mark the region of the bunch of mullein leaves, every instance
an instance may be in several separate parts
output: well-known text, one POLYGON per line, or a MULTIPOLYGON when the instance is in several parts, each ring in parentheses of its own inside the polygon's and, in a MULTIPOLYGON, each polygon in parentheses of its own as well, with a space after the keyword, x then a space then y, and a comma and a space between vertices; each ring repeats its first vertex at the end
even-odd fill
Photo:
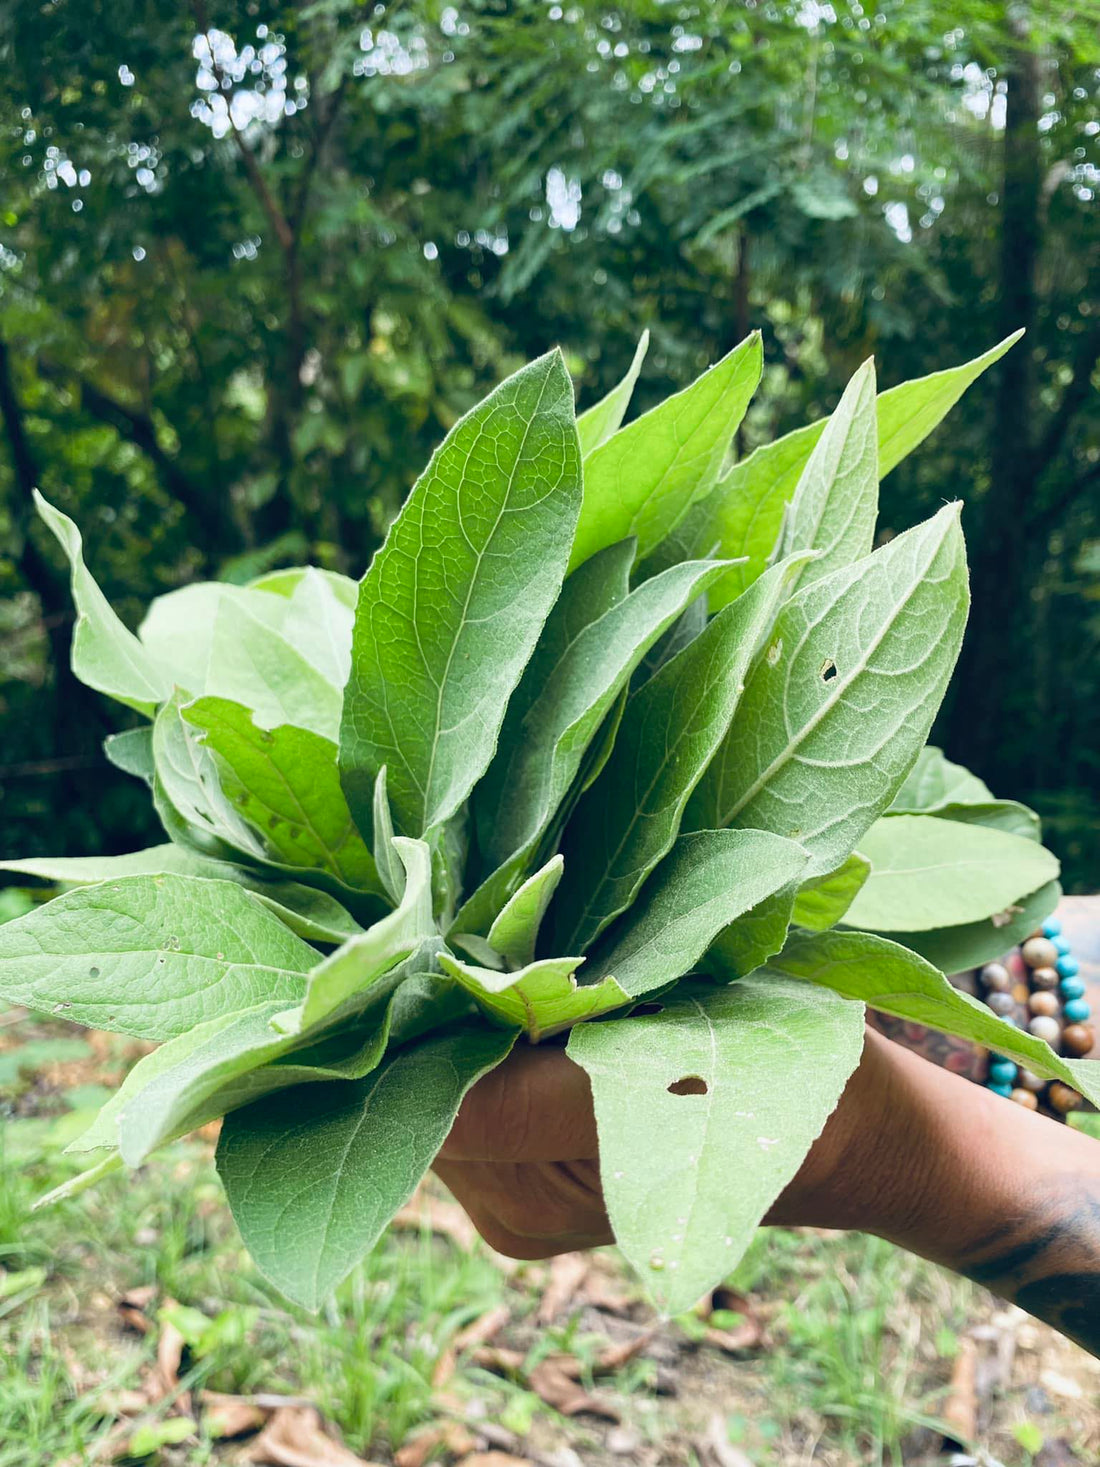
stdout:
POLYGON ((621 385, 578 417, 564 359, 555 351, 516 372, 459 422, 438 449, 360 582, 317 568, 277 570, 247 585, 193 584, 154 600, 135 637, 116 617, 84 565, 77 527, 42 499, 38 507, 72 563, 75 673, 149 720, 106 741, 107 758, 147 782, 169 841, 127 856, 9 861, 6 869, 64 883, 63 894, 0 929, 0 993, 7 1001, 155 1043, 73 1147, 92 1164, 64 1189, 73 1190, 222 1115, 218 1165, 232 1213, 259 1268, 290 1299, 315 1310, 373 1244, 431 1164, 468 1089, 515 1047, 556 1036, 591 1079, 607 1205, 618 1242, 662 1311, 682 1311, 727 1273, 822 1129, 861 1053, 864 1004, 976 1041, 1100 1101, 1100 1065, 1068 1059, 951 986, 944 975, 994 959, 1055 907, 1057 863, 1040 843, 1036 818, 924 744, 960 648, 969 597, 958 503, 873 550, 879 478, 916 446, 1010 342, 965 365, 877 394, 873 362, 859 368, 833 414, 730 464, 730 445, 762 372, 756 334, 680 392, 622 427, 646 342, 621 385))

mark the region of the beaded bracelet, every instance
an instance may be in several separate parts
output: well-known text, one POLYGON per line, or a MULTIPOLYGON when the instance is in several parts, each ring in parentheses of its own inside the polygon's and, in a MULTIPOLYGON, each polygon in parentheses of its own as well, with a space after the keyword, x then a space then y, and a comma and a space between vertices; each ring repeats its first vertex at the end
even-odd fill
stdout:
MULTIPOLYGON (((995 1013, 1049 1043, 1056 1052, 1076 1057, 1088 1054, 1094 1046, 1095 1034, 1078 964, 1057 920, 1052 917, 1001 962, 989 963, 979 971, 979 981, 985 1003, 995 1013)), ((1081 1104, 1081 1096, 1069 1086, 1057 1081, 1048 1082, 1003 1055, 991 1054, 986 1084, 990 1090, 1023 1106, 1061 1119, 1081 1104)))

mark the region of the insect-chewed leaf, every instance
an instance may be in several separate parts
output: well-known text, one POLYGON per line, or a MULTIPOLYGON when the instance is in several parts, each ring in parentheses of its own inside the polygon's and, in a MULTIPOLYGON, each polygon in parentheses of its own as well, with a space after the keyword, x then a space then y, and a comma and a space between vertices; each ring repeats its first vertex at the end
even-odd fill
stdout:
POLYGON ((1049 882, 992 917, 977 922, 918 932, 906 931, 891 931, 892 941, 915 952, 943 973, 951 974, 960 973, 1000 959, 1013 946, 1022 941, 1055 911, 1063 893, 1058 882, 1049 882))
MULTIPOLYGON (((694 540, 686 550, 687 554, 716 553, 729 558, 747 557, 744 563, 733 568, 711 594, 712 611, 734 598, 756 579, 768 563, 783 524, 784 509, 828 420, 822 419, 762 447, 735 465, 697 508, 693 517, 694 540)), ((973 361, 898 386, 880 394, 877 405, 879 474, 883 477, 933 430, 973 382, 1017 341, 1019 331, 973 361)))
POLYGON ((528 851, 546 827, 577 774, 586 751, 615 700, 644 655, 691 601, 721 574, 722 566, 697 560, 674 568, 650 579, 584 629, 573 640, 555 666, 547 672, 541 692, 520 718, 508 712, 502 729, 500 749, 477 793, 476 802, 480 848, 491 863, 502 864, 518 853, 528 851))
POLYGON ((691 828, 713 828, 731 824, 771 830, 798 841, 812 853, 807 877, 824 874, 841 864, 894 796, 928 731, 958 655, 968 606, 967 576, 958 505, 951 505, 862 560, 798 592, 779 612, 765 652, 752 672, 729 732, 694 796, 686 816, 691 828))
POLYGON ((518 968, 533 961, 539 928, 551 899, 560 881, 563 867, 563 857, 556 855, 521 885, 498 914, 489 930, 488 941, 491 948, 518 968))
POLYGON ((793 937, 780 955, 769 964, 768 973, 784 974, 824 986, 847 998, 863 1000, 875 1009, 978 1043, 1017 1062, 1044 1078, 1059 1079, 1084 1095, 1094 1104, 1100 1104, 1100 1061, 1075 1060, 1058 1057, 1046 1042, 993 1013, 985 1004, 952 986, 944 976, 918 955, 872 933, 837 931, 793 937))
POLYGON ((834 871, 812 878, 801 886, 795 898, 792 919, 799 926, 812 931, 827 930, 842 920, 870 874, 870 862, 861 854, 855 851, 834 871))
POLYGON ((769 570, 744 598, 715 617, 704 631, 629 699, 608 765, 577 806, 564 837, 565 873, 551 911, 558 951, 582 951, 633 899, 649 871, 673 845, 687 800, 726 733, 756 646, 772 622, 790 573, 787 564, 769 570))
POLYGON ((290 1299, 315 1311, 355 1264, 370 1250, 395 1212, 410 1196, 446 1138, 464 1094, 478 1078, 506 1058, 516 1033, 477 1026, 462 1028, 396 1051, 363 1080, 297 1087, 230 1115, 223 1128, 216 1158, 228 1200, 245 1243, 261 1271, 290 1299))
POLYGON ((511 376, 452 430, 412 492, 360 585, 354 637, 354 668, 346 690, 341 731, 341 774, 351 810, 361 828, 369 826, 375 777, 384 763, 396 826, 406 834, 421 835, 446 820, 462 804, 492 756, 505 707, 561 586, 580 507, 581 473, 570 380, 560 353, 553 352, 511 376))
POLYGON ((582 455, 586 457, 619 429, 628 406, 649 345, 649 331, 645 330, 640 339, 630 366, 624 378, 600 400, 577 417, 577 428, 582 455))
POLYGON ((627 993, 636 998, 660 989, 691 971, 719 932, 775 892, 797 880, 808 859, 805 852, 794 843, 766 832, 723 830, 683 835, 649 878, 629 912, 595 946, 585 971, 588 982, 612 974, 627 993))
POLYGON ((860 1056, 863 1042, 863 1006, 836 999, 823 1003, 812 985, 769 972, 725 987, 685 984, 663 999, 661 1013, 578 1026, 569 1037, 568 1053, 590 1076, 598 1130, 602 1185, 618 1246, 638 1270, 657 1306, 667 1315, 686 1310, 735 1266, 769 1206, 792 1178, 835 1105, 860 1056))
POLYGON ((444 953, 439 959, 442 970, 461 984, 484 1012, 503 1024, 523 1029, 533 1042, 628 1004, 629 996, 612 976, 607 976, 594 983, 579 986, 574 975, 584 959, 578 956, 549 958, 533 962, 516 972, 509 973, 467 964, 444 953))
POLYGON ((248 708, 226 699, 205 696, 180 710, 184 721, 197 731, 202 746, 213 756, 222 793, 260 837, 267 858, 287 865, 325 870, 351 888, 383 895, 383 889, 373 857, 353 823, 340 783, 336 744, 302 727, 284 723, 271 730, 258 728, 248 708))
POLYGON ((947 759, 938 747, 926 744, 921 750, 889 808, 891 813, 918 814, 933 813, 950 804, 982 804, 995 800, 992 792, 985 783, 962 766, 947 759))
POLYGON ((839 404, 814 447, 795 488, 783 532, 781 554, 789 554, 802 550, 818 550, 820 554, 797 571, 795 584, 807 585, 871 552, 877 515, 879 482, 875 401, 875 374, 873 360, 868 360, 852 378, 839 404))
POLYGON ((33 491, 36 510, 57 539, 70 564, 72 596, 78 613, 72 643, 72 670, 81 681, 148 716, 170 693, 172 684, 168 673, 119 619, 83 562, 81 534, 72 520, 47 502, 37 490, 33 491))
POLYGON ((923 815, 893 815, 877 820, 860 839, 861 851, 871 863, 871 874, 853 901, 845 917, 846 925, 880 931, 898 931, 940 928, 982 920, 1005 910, 1013 903, 1058 876, 1059 861, 1036 841, 991 828, 923 815))
POLYGON ((648 555, 684 516, 693 501, 706 492, 718 474, 733 435, 759 382, 762 366, 760 334, 754 333, 692 384, 620 430, 587 457, 584 469, 584 500, 569 566, 575 567, 602 548, 632 534, 637 537, 639 558, 648 555))
POLYGON ((413 952, 436 931, 432 911, 432 868, 430 848, 423 841, 394 837, 394 845, 406 870, 405 890, 400 905, 361 934, 355 936, 311 971, 306 995, 298 1018, 286 1026, 304 1031, 329 1017, 413 952))
POLYGON ((318 954, 240 887, 229 882, 174 875, 128 877, 74 890, 0 927, 0 992, 9 1002, 63 1015, 80 1023, 152 1040, 166 1040, 207 1020, 275 998, 288 1005, 299 1000, 318 954))
POLYGON ((236 882, 281 919, 291 931, 311 942, 341 943, 363 929, 333 896, 293 881, 265 880, 257 873, 231 863, 206 857, 176 843, 169 843, 121 856, 42 858, 0 863, 0 869, 72 885, 88 885, 128 876, 172 874, 236 882))

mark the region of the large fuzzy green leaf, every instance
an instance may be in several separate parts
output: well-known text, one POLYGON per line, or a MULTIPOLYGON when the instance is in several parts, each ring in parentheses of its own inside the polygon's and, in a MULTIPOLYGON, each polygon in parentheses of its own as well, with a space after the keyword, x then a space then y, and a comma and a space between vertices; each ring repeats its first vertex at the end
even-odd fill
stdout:
POLYGON ((784 947, 791 924, 794 906, 799 890, 797 883, 793 882, 764 898, 718 933, 700 963, 701 969, 721 982, 733 982, 754 972, 784 947))
POLYGON ((739 601, 714 618, 704 632, 630 697, 608 765, 578 805, 564 836, 565 874, 552 907, 557 950, 582 952, 613 919, 630 905, 650 870, 673 845, 688 798, 724 737, 739 698, 754 650, 773 620, 791 570, 787 564, 774 567, 739 601))
POLYGON ((196 582, 167 593, 152 600, 138 629, 138 637, 148 653, 169 672, 175 684, 196 696, 207 691, 211 651, 218 614, 223 606, 248 613, 276 632, 285 622, 288 604, 284 598, 266 595, 252 589, 219 582, 196 582))
POLYGON ((490 947, 515 967, 522 967, 533 961, 539 929, 547 908, 560 880, 563 868, 563 858, 558 854, 529 877, 517 890, 498 914, 489 930, 488 939, 490 947))
POLYGON ((726 987, 685 984, 664 998, 661 1013, 579 1026, 570 1036, 568 1053, 590 1076, 599 1137, 602 1186, 618 1247, 638 1270, 658 1308, 668 1315, 686 1310, 733 1269, 772 1202, 792 1178, 835 1105, 860 1056, 863 1039, 862 1005, 841 1001, 821 1002, 821 989, 767 971, 726 987))
POLYGON ((444 953, 439 960, 443 970, 466 989, 480 1009, 499 1023, 524 1030, 533 1042, 627 1004, 630 998, 612 976, 579 986, 574 975, 584 959, 578 956, 538 959, 516 972, 505 972, 466 963, 444 953))
POLYGON ((868 554, 872 550, 877 513, 879 480, 875 401, 875 374, 873 360, 867 360, 851 380, 839 404, 814 447, 795 488, 783 532, 781 554, 790 554, 802 550, 818 550, 818 556, 799 570, 797 584, 804 586, 868 554))
POLYGON ((617 697, 646 652, 680 615, 685 607, 721 574, 722 566, 696 560, 671 569, 647 581, 578 634, 543 680, 540 694, 519 718, 510 709, 502 728, 500 749, 476 795, 479 847, 486 859, 496 867, 518 853, 526 853, 544 830, 580 768, 584 754, 617 697))
POLYGON ((812 854, 806 877, 825 874, 841 864, 894 796, 929 729, 958 655, 968 606, 968 585, 958 505, 947 505, 932 519, 900 536, 870 556, 797 592, 778 615, 765 652, 752 672, 729 732, 687 809, 690 828, 714 828, 730 824, 772 830, 804 845, 812 854))
POLYGON ((560 354, 554 351, 509 378, 452 430, 413 490, 361 584, 354 635, 354 667, 345 695, 340 754, 341 774, 350 807, 361 829, 369 826, 375 778, 384 763, 396 826, 404 833, 419 836, 445 821, 463 802, 491 759, 505 707, 561 587, 580 504, 580 455, 573 415, 572 387, 560 354))
POLYGON ((353 822, 340 784, 336 744, 306 729, 287 723, 270 730, 257 727, 248 708, 223 698, 205 697, 181 709, 183 719, 199 732, 198 740, 213 756, 223 794, 260 837, 267 857, 281 864, 325 870, 351 888, 382 895, 384 890, 372 855, 353 822))
POLYGON ((1057 877, 1060 865, 1054 856, 1035 841, 991 828, 921 815, 892 815, 876 821, 860 839, 861 852, 871 863, 871 873, 845 914, 846 925, 881 931, 928 930, 978 921, 1003 911, 1018 899, 1057 877))
POLYGON ((603 398, 577 417, 577 427, 582 456, 587 457, 619 429, 628 406, 648 348, 650 331, 644 330, 627 373, 603 398))
POLYGON ((989 962, 1002 959, 1011 948, 1022 941, 1055 911, 1062 894, 1058 882, 1051 882, 1021 898, 1004 911, 977 922, 926 931, 891 931, 892 941, 914 951, 943 973, 953 974, 980 967, 989 962))
POLYGON ((0 869, 71 885, 86 885, 114 880, 124 876, 172 874, 236 882, 277 915, 296 934, 310 942, 341 943, 363 930, 357 922, 332 895, 293 881, 265 880, 261 874, 231 863, 206 857, 175 843, 169 843, 121 856, 42 858, 0 863, 0 869))
MULTIPOLYGON (((693 537, 685 548, 687 554, 715 553, 728 558, 744 558, 711 593, 712 611, 736 597, 762 572, 771 557, 783 523, 785 507, 828 420, 824 418, 760 448, 732 468, 693 515, 693 537)), ((880 394, 877 405, 879 474, 883 477, 933 430, 970 385, 1012 346, 1021 333, 1015 333, 981 356, 967 363, 905 383, 880 394)))
POLYGON ((229 882, 174 875, 125 877, 65 893, 50 903, 0 927, 0 993, 8 1002, 56 1013, 83 1024, 152 1040, 166 1040, 200 1023, 272 999, 288 1005, 300 1000, 318 954, 240 887, 229 882))
POLYGON ((889 808, 891 813, 914 814, 933 813, 949 805, 981 804, 993 801, 994 797, 988 786, 964 767, 947 759, 939 748, 933 745, 926 745, 921 750, 889 808))
POLYGON ((954 988, 940 972, 914 953, 886 939, 870 933, 838 931, 793 937, 769 969, 824 986, 847 998, 862 1000, 871 1007, 981 1044, 1020 1063, 1041 1077, 1061 1080, 1100 1105, 1100 1061, 1066 1059, 1056 1055, 1048 1044, 997 1015, 975 998, 954 988))
POLYGON ((478 1078, 506 1058, 516 1031, 491 1030, 480 1024, 428 1039, 413 1047, 400 1049, 362 1081, 298 1087, 236 1112, 225 1121, 218 1149, 218 1166, 233 1215, 257 1266, 289 1299, 315 1310, 372 1247, 393 1215, 410 1196, 446 1138, 464 1094, 478 1078))
POLYGON ((77 612, 71 655, 73 672, 84 683, 149 716, 171 691, 171 680, 167 672, 118 618, 83 562, 81 534, 71 519, 48 503, 36 489, 33 496, 38 513, 57 539, 70 564, 72 594, 77 612))
POLYGON ((796 880, 807 862, 806 853, 794 843, 761 831, 706 831, 680 836, 670 853, 651 875, 633 905, 594 948, 584 974, 588 983, 611 974, 628 994, 636 998, 656 990, 692 971, 717 934, 760 902, 796 880))
MULTIPOLYGON (((257 722, 267 729, 289 723, 333 741, 338 737, 341 712, 341 684, 329 680, 322 668, 325 662, 316 649, 299 650, 288 637, 259 618, 253 610, 223 598, 215 619, 205 692, 240 703, 253 711, 257 722)), ((278 598, 263 597, 279 606, 278 598)))
POLYGON ((708 491, 719 471, 733 435, 759 382, 762 365, 760 334, 754 333, 692 384, 620 430, 585 458, 584 499, 569 567, 576 567, 598 550, 628 536, 637 536, 639 557, 646 557, 685 515, 692 502, 708 491))

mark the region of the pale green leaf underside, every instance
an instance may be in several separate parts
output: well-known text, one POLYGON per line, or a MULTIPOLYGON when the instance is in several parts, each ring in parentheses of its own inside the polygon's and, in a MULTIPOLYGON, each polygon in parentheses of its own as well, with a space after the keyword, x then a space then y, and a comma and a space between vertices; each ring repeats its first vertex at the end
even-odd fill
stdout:
POLYGON ((763 347, 756 332, 688 387, 621 429, 586 458, 584 468, 584 498, 569 567, 576 567, 597 551, 628 536, 637 536, 639 558, 644 559, 685 515, 692 502, 707 492, 719 471, 733 435, 760 380, 763 347))
POLYGON ((986 784, 964 767, 947 759, 940 748, 927 744, 920 752, 889 808, 890 813, 917 814, 935 813, 947 805, 982 804, 994 801, 993 793, 986 784))
POLYGON ((514 1042, 514 1033, 478 1027, 455 1031, 400 1050, 362 1081, 298 1087, 233 1114, 225 1121, 218 1149, 218 1165, 228 1200, 245 1243, 261 1272, 291 1300, 314 1311, 373 1246, 393 1215, 410 1196, 448 1134, 463 1095, 478 1078, 503 1060, 514 1042))
POLYGON ((861 1054, 863 1038, 863 1006, 839 1000, 822 1003, 812 986, 769 971, 725 987, 685 984, 664 998, 661 1013, 580 1026, 571 1033, 567 1052, 590 1076, 599 1136, 601 1179, 617 1244, 638 1271, 658 1308, 668 1315, 686 1310, 733 1269, 771 1203, 792 1177, 824 1125, 861 1054), (687 1093, 669 1092, 680 1081, 687 1093))
POLYGON ((0 993, 8 1002, 54 1013, 86 1025, 155 1040, 169 1039, 204 1021, 276 998, 289 1005, 303 997, 307 974, 319 955, 237 884, 176 875, 130 876, 65 893, 50 903, 0 927, 0 993))
POLYGON ((626 412, 649 345, 649 331, 645 329, 640 339, 630 366, 623 378, 600 400, 577 417, 577 428, 582 456, 586 457, 617 431, 626 412))
POLYGON ((871 873, 844 916, 847 925, 881 931, 927 930, 979 921, 1004 910, 1017 900, 1057 877, 1060 865, 1054 856, 1035 841, 991 828, 923 815, 892 815, 876 821, 860 839, 861 851, 871 863, 871 873))
POLYGON ((1056 1056, 1048 1044, 996 1015, 980 1001, 954 988, 941 973, 915 954, 882 937, 870 933, 835 931, 792 938, 781 955, 769 965, 773 970, 822 985, 849 999, 858 999, 879 1010, 981 1044, 1020 1063, 1042 1077, 1061 1080, 1084 1094, 1094 1104, 1100 1104, 1100 1061, 1074 1060, 1056 1056))
POLYGON ((259 874, 229 862, 208 858, 172 842, 122 856, 46 857, 0 863, 0 869, 70 885, 88 885, 128 876, 171 874, 236 882, 271 910, 297 935, 312 942, 341 943, 362 930, 360 924, 329 894, 293 881, 263 880, 259 874))
POLYGON ((792 920, 793 906, 800 887, 793 882, 764 898, 718 933, 700 964, 702 970, 721 982, 731 982, 744 977, 761 967, 784 946, 792 920))
POLYGON ((611 974, 628 994, 636 998, 654 991, 692 971, 716 935, 730 923, 776 891, 797 879, 807 861, 806 853, 795 844, 763 831, 705 831, 680 836, 673 848, 648 879, 631 908, 594 948, 585 971, 586 982, 611 974))
POLYGON ((337 740, 341 713, 341 684, 329 680, 319 666, 322 661, 313 649, 300 651, 284 634, 256 616, 252 610, 223 599, 215 619, 205 693, 242 704, 253 711, 256 722, 267 729, 289 723, 332 741, 337 740))
POLYGON ((574 975, 584 959, 576 956, 544 959, 532 962, 517 972, 502 972, 465 963, 446 954, 440 954, 440 964, 443 970, 466 989, 482 1011, 504 1025, 522 1029, 533 1042, 627 1004, 630 998, 613 977, 606 977, 598 982, 579 986, 574 975))
POLYGON ((1049 882, 1038 890, 1023 897, 1004 912, 981 921, 928 931, 893 931, 891 940, 917 953, 942 972, 950 974, 963 972, 1003 958, 1005 953, 1039 927, 1043 920, 1054 912, 1062 895, 1058 882, 1049 882))
POLYGON ((33 496, 38 513, 57 539, 70 563, 72 594, 77 613, 71 653, 73 672, 83 683, 148 715, 171 693, 171 682, 167 673, 118 618, 83 562, 81 534, 71 519, 48 503, 36 489, 33 496))
POLYGON ((560 881, 564 863, 560 854, 553 857, 521 885, 501 910, 489 930, 488 941, 492 948, 516 968, 525 966, 533 960, 539 927, 551 899, 560 881))
POLYGON ((573 415, 572 388, 560 353, 550 353, 509 378, 452 430, 412 492, 361 583, 354 636, 354 668, 345 693, 341 737, 341 773, 350 808, 361 828, 369 826, 375 777, 385 763, 395 826, 406 835, 420 836, 455 813, 489 763, 506 705, 561 587, 580 504, 580 456, 573 415))
POLYGON ((894 795, 926 736, 957 658, 968 607, 966 564, 957 505, 948 505, 932 519, 902 535, 868 557, 798 592, 778 614, 765 652, 751 674, 719 758, 711 764, 690 805, 687 818, 694 829, 735 824, 772 830, 804 845, 812 854, 807 876, 826 874, 843 862, 894 795))

